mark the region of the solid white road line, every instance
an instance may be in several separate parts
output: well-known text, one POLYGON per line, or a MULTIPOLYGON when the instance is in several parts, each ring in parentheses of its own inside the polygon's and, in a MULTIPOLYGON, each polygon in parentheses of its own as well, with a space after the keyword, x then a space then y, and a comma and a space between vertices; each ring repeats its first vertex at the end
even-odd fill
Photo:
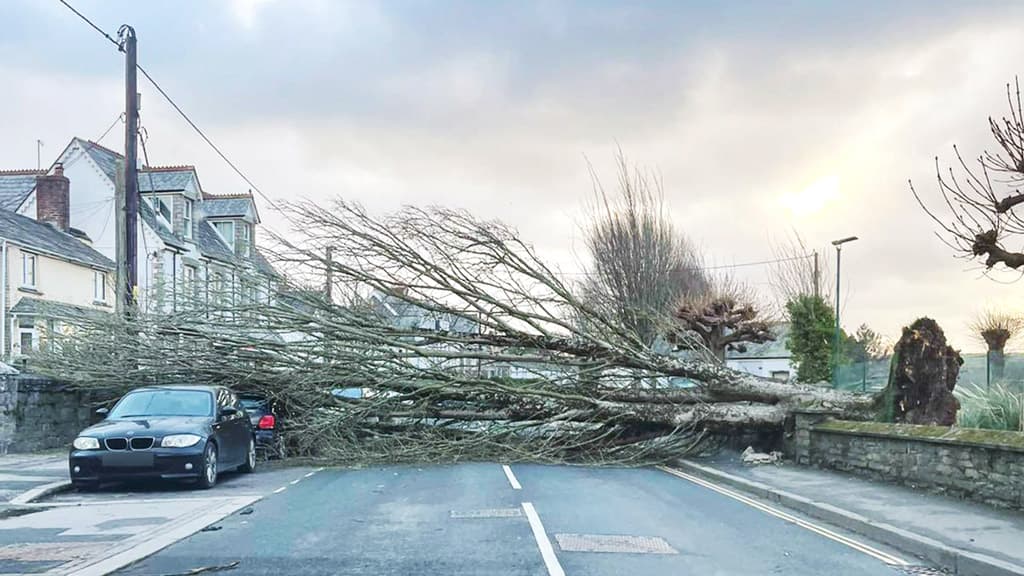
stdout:
POLYGON ((521 490, 521 486, 512 471, 509 465, 502 465, 505 474, 511 486, 515 490, 521 490))
POLYGON ((535 509, 531 503, 523 501, 522 506, 530 525, 548 572, 549 576, 565 576, 565 573, 558 561, 545 530, 535 509))
POLYGON ((910 564, 904 560, 821 526, 797 517, 778 509, 703 479, 666 466, 658 466, 659 469, 673 475, 714 491, 755 508, 852 548, 891 565, 904 566, 910 564))

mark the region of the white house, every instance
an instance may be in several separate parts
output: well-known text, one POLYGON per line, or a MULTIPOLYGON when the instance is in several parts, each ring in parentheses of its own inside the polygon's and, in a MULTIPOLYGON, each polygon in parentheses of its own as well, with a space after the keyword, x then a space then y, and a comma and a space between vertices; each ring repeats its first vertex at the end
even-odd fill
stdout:
POLYGON ((754 375, 782 381, 788 381, 795 376, 795 368, 792 361, 792 356, 786 345, 790 327, 788 323, 780 323, 775 328, 776 340, 760 344, 747 344, 743 352, 730 350, 726 352, 726 366, 754 375))
POLYGON ((106 312, 112 309, 114 262, 93 248, 87 234, 70 226, 69 197, 70 187, 61 165, 57 164, 51 172, 32 170, 0 172, 0 356, 5 360, 22 356, 38 347, 47 334, 59 329, 63 321, 80 315, 106 312), (11 205, 30 189, 33 195, 33 214, 19 214, 3 208, 11 205))
MULTIPOLYGON (((140 211, 138 229, 138 287, 140 304, 150 309, 176 310, 183 306, 204 305, 221 298, 236 303, 252 303, 270 301, 277 274, 256 247, 256 235, 260 218, 251 194, 214 195, 203 190, 194 166, 143 167, 139 168, 140 211)), ((57 159, 71 183, 70 218, 91 240, 94 248, 109 259, 116 259, 114 192, 118 163, 124 160, 122 155, 101 145, 74 137, 57 159)), ((19 186, 11 185, 0 189, 0 207, 33 218, 36 214, 37 192, 32 182, 25 180, 19 186)))

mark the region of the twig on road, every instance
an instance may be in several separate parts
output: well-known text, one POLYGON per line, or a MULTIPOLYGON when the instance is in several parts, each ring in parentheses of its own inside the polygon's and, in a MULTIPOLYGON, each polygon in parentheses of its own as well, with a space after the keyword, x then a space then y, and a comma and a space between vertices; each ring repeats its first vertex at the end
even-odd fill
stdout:
POLYGON ((165 574, 161 576, 192 576, 205 573, 225 571, 235 569, 240 563, 240 561, 234 561, 227 564, 219 565, 213 565, 196 568, 185 572, 165 574))

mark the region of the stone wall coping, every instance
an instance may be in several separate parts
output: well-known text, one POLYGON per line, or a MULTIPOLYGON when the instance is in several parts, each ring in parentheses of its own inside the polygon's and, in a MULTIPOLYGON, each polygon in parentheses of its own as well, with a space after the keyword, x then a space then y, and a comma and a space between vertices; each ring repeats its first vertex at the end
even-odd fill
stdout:
POLYGON ((1024 433, 1020 432, 937 426, 830 420, 812 426, 810 430, 817 432, 869 437, 971 447, 978 447, 1024 453, 1024 433))

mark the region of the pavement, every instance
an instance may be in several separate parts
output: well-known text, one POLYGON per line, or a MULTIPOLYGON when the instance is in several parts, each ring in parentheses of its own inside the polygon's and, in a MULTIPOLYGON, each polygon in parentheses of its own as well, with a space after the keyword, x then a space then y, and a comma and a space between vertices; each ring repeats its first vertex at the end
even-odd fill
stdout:
POLYGON ((1019 512, 921 491, 888 483, 874 481, 838 472, 788 465, 745 466, 736 453, 724 452, 712 457, 681 463, 681 468, 706 479, 736 487, 798 509, 806 513, 872 537, 882 539, 912 553, 925 557, 957 574, 1024 574, 1024 516, 1019 512))
POLYGON ((233 513, 217 523, 214 531, 199 532, 118 572, 122 576, 148 576, 220 570, 244 575, 392 575, 435 574, 456 575, 607 576, 629 574, 648 576, 699 574, 703 576, 783 574, 790 575, 883 576, 936 573, 890 547, 826 527, 758 501, 754 505, 661 470, 471 463, 447 466, 396 466, 365 469, 328 469, 252 504, 252 514, 233 513))
POLYGON ((4 516, 0 521, 0 575, 29 574, 96 576, 107 574, 153 553, 234 513, 244 511, 265 496, 316 474, 316 469, 261 466, 254 474, 224 473, 212 490, 197 490, 187 485, 172 483, 155 483, 112 485, 93 493, 80 493, 68 490, 49 493, 31 503, 17 504, 26 494, 37 495, 46 487, 67 482, 67 455, 62 453, 0 458, 0 485, 9 491, 4 516))
POLYGON ((65 451, 52 451, 34 454, 4 455, 0 456, 0 516, 6 515, 10 510, 19 506, 22 495, 33 490, 63 482, 68 480, 67 455, 65 451))

